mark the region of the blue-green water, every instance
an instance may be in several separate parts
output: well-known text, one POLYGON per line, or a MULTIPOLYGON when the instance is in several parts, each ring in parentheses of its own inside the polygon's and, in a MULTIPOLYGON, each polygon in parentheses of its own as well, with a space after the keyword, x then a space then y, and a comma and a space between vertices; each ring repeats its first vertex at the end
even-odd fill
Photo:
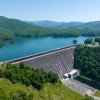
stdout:
POLYGON ((5 61, 15 59, 21 57, 30 55, 39 53, 51 50, 58 48, 65 47, 65 46, 69 46, 73 45, 73 39, 77 39, 78 43, 79 44, 83 44, 85 39, 90 38, 95 38, 93 37, 85 37, 81 36, 79 37, 75 37, 59 38, 54 38, 50 37, 40 38, 30 38, 20 37, 16 38, 16 42, 12 44, 10 43, 6 44, 4 47, 0 48, 0 61, 5 61))

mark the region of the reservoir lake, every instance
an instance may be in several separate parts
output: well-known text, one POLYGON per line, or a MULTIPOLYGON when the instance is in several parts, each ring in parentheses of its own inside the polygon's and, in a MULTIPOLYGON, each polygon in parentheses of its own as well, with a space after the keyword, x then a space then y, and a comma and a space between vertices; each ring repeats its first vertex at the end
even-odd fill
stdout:
POLYGON ((17 37, 15 43, 8 43, 4 45, 4 46, 0 48, 0 62, 5 61, 6 61, 22 57, 30 55, 33 55, 48 51, 54 50, 55 49, 65 47, 74 45, 73 44, 73 40, 75 39, 77 40, 77 44, 84 44, 84 40, 88 38, 96 38, 94 37, 88 37, 81 36, 77 37, 72 37, 58 38, 58 37, 56 38, 50 37, 34 38, 21 37, 17 37))

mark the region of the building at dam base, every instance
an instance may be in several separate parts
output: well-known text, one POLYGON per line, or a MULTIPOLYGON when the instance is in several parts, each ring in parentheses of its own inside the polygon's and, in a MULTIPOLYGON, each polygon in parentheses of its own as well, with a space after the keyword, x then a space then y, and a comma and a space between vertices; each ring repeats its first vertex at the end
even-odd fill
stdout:
POLYGON ((72 78, 72 79, 76 77, 78 75, 78 71, 75 69, 74 68, 71 72, 64 74, 64 78, 67 79, 72 78))

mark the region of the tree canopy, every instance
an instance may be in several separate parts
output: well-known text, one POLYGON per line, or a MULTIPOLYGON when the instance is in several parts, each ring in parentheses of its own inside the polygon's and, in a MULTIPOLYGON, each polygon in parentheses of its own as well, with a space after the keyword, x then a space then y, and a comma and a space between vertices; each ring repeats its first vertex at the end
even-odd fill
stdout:
POLYGON ((1 65, 5 68, 4 69, 0 69, 0 77, 3 78, 3 77, 8 79, 14 83, 14 84, 19 82, 25 84, 26 86, 30 86, 31 85, 35 87, 36 89, 40 90, 43 86, 44 84, 49 82, 52 83, 56 83, 58 80, 59 79, 57 74, 56 74, 52 72, 46 72, 41 69, 36 69, 30 68, 26 66, 22 63, 18 66, 13 65, 9 63, 5 64, 7 65, 1 65))
POLYGON ((100 84, 100 47, 92 47, 82 46, 78 46, 75 51, 75 55, 74 66, 76 69, 80 69, 80 73, 84 76, 88 77, 88 78, 92 79, 92 81, 100 84))
POLYGON ((91 44, 93 41, 93 39, 87 39, 83 42, 86 44, 91 44))

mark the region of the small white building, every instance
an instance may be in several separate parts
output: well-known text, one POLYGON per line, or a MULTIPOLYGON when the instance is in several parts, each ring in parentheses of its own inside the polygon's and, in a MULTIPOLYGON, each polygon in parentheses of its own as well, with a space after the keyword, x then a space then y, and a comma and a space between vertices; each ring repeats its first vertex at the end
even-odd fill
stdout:
POLYGON ((78 71, 75 69, 74 68, 71 72, 64 74, 64 77, 65 79, 74 78, 78 75, 78 71))
POLYGON ((74 69, 69 73, 68 74, 69 79, 70 78, 74 78, 78 75, 78 71, 75 69, 74 69))

